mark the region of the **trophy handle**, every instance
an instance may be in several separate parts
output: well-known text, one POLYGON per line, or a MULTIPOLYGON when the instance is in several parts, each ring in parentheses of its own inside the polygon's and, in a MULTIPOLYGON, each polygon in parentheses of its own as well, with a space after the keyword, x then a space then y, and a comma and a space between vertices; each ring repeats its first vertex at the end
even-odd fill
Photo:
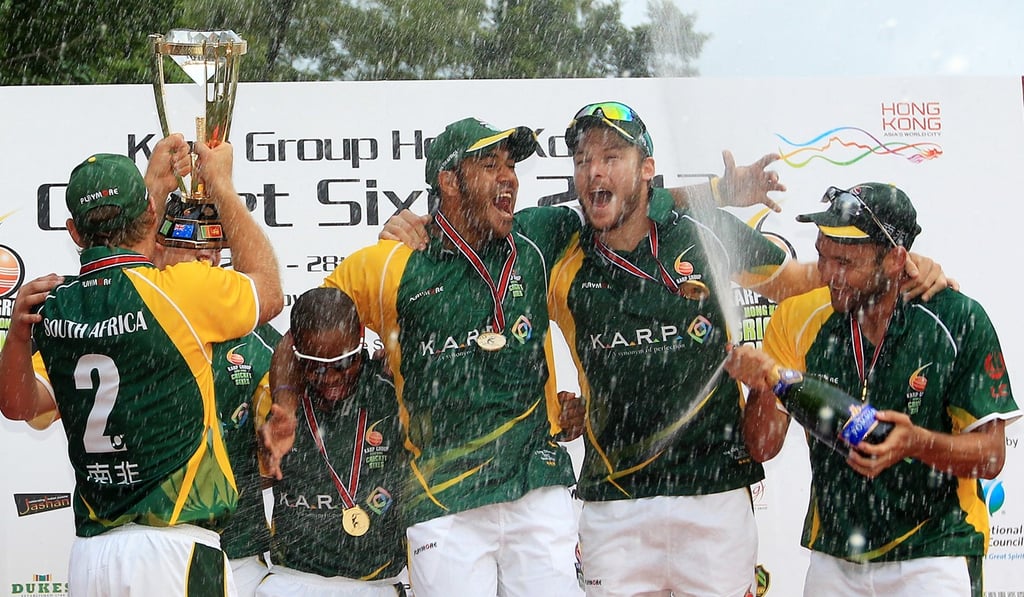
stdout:
MULTIPOLYGON (((154 78, 153 85, 156 107, 164 138, 169 136, 170 132, 165 103, 165 92, 164 71, 163 67, 164 55, 160 49, 165 36, 158 34, 150 34, 149 38, 153 52, 154 66, 152 70, 154 78)), ((180 175, 175 174, 179 190, 183 196, 188 196, 188 190, 184 180, 180 175)))
POLYGON ((216 63, 212 79, 206 86, 206 104, 208 144, 213 147, 229 138, 231 124, 237 90, 238 76, 238 68, 241 56, 246 52, 246 46, 242 44, 226 44, 214 49, 209 55, 216 63))

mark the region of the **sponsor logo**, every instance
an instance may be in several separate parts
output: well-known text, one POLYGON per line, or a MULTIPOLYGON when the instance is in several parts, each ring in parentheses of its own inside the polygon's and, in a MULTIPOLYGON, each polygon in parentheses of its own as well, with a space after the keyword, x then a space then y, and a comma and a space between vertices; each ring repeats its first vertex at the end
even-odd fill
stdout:
MULTIPOLYGON (((473 347, 481 333, 485 331, 494 331, 490 325, 483 330, 474 329, 466 332, 464 339, 450 336, 441 339, 433 335, 428 339, 419 343, 419 356, 445 356, 441 358, 449 358, 449 356, 444 354, 453 351, 465 351, 473 347)), ((532 338, 532 323, 527 316, 521 315, 512 326, 511 334, 523 345, 532 338)), ((456 357, 460 354, 452 354, 450 358, 456 357)))
POLYGON ((1009 385, 1005 380, 1006 372, 1006 368, 1002 353, 1000 352, 987 354, 984 364, 985 372, 993 381, 1002 383, 993 383, 990 387, 990 394, 993 399, 1009 398, 1009 385))
POLYGON ((538 458, 542 463, 550 467, 554 467, 557 466, 558 458, 558 450, 540 449, 534 452, 534 456, 538 458))
POLYGON ((409 300, 410 303, 415 302, 421 298, 428 296, 433 296, 444 292, 444 286, 443 285, 431 288, 419 292, 412 296, 409 300))
POLYGON ((390 508, 394 502, 392 495, 385 489, 378 486, 369 494, 365 502, 368 508, 377 515, 384 515, 390 508))
POLYGON ((253 365, 246 363, 245 356, 237 351, 245 346, 247 343, 241 343, 229 349, 225 355, 225 360, 228 364, 224 369, 235 386, 248 386, 254 383, 253 365))
POLYGON ((940 102, 932 101, 913 102, 909 101, 893 101, 881 103, 881 129, 884 136, 940 136, 942 128, 941 115, 942 111, 940 102))
POLYGON ((651 328, 635 329, 632 334, 619 332, 604 334, 590 334, 591 348, 612 349, 618 348, 633 347, 644 345, 677 342, 683 340, 678 328, 673 325, 663 325, 655 329, 651 328))
POLYGON ((87 194, 79 198, 78 201, 81 204, 86 204, 98 199, 109 197, 115 195, 119 195, 119 186, 114 188, 110 188, 87 194))
POLYGON ((413 554, 414 556, 419 554, 425 551, 437 548, 437 542, 431 542, 420 546, 414 549, 413 554))
POLYGON ((677 273, 683 276, 689 276, 693 274, 694 268, 693 264, 688 261, 680 261, 677 259, 674 265, 674 268, 677 273))
MULTIPOLYGON (((0 245, 0 348, 2 348, 10 326, 14 303, 14 298, 10 298, 20 287, 24 279, 25 271, 24 264, 19 254, 5 245, 0 245)), ((6 216, 0 216, 1 223, 6 216)))
POLYGON ((766 508, 766 486, 763 479, 750 487, 752 502, 755 508, 761 510, 766 508))
POLYGON ((71 506, 71 497, 70 493, 60 493, 56 494, 14 494, 14 499, 19 517, 36 514, 59 509, 67 508, 71 506))
POLYGON ((520 316, 513 325, 511 329, 511 335, 522 345, 532 337, 532 324, 525 314, 520 316))
POLYGON ((714 327, 710 320, 703 316, 697 316, 690 324, 687 329, 688 335, 694 340, 699 343, 704 343, 704 342, 714 329, 714 327))
POLYGON ((385 468, 388 460, 388 454, 390 450, 390 445, 385 443, 386 439, 383 433, 377 429, 377 426, 387 419, 379 419, 369 426, 363 440, 368 447, 362 449, 364 456, 367 469, 378 470, 385 468))
POLYGON ((981 482, 983 498, 987 506, 989 513, 993 514, 1001 509, 1005 502, 1005 492, 1002 482, 998 479, 986 480, 982 479, 981 482))
POLYGON ((226 360, 230 363, 234 365, 241 365, 245 363, 245 359, 244 356, 236 352, 236 350, 245 344, 241 344, 229 349, 226 355, 226 360))
POLYGON ((81 283, 83 288, 99 287, 110 286, 113 281, 109 278, 96 278, 98 279, 85 280, 81 283))
POLYGON ((986 373, 990 378, 997 381, 1003 378, 1006 373, 1006 368, 1002 353, 991 353, 986 356, 984 365, 986 373))
POLYGON ((249 419, 250 407, 248 402, 244 402, 238 406, 232 414, 230 419, 232 424, 235 429, 241 428, 249 419))
POLYGON ((12 249, 4 245, 0 245, 0 299, 6 298, 14 293, 20 286, 24 279, 25 271, 24 264, 19 254, 12 249))
POLYGON ((923 365, 911 373, 908 379, 908 390, 906 394, 906 401, 907 405, 906 412, 910 415, 914 415, 919 411, 928 381, 923 372, 933 363, 928 363, 923 365))
POLYGON ((11 595, 16 595, 26 597, 42 597, 59 596, 67 595, 69 591, 68 583, 54 580, 53 574, 33 574, 30 580, 22 582, 11 583, 11 595))
POLYGON ((525 285, 524 287, 522 276, 514 270, 510 273, 508 292, 511 293, 514 298, 520 298, 525 296, 525 285))
MULTIPOLYGON (((673 268, 675 272, 682 276, 684 280, 690 278, 693 274, 695 269, 693 263, 685 260, 684 256, 693 249, 695 245, 691 245, 691 246, 682 251, 675 259, 673 264, 673 268)), ((700 279, 701 276, 695 276, 694 279, 700 279)))
POLYGON ((912 140, 905 141, 897 139, 903 137, 941 137, 941 121, 938 113, 940 109, 937 102, 928 102, 922 105, 908 102, 882 103, 881 133, 876 133, 857 126, 838 125, 808 137, 793 137, 778 133, 774 134, 781 142, 792 149, 780 149, 781 159, 791 166, 801 168, 817 161, 823 161, 834 166, 849 167, 864 159, 877 159, 886 158, 903 160, 918 164, 939 158, 943 155, 943 148, 938 143, 912 140), (935 114, 920 114, 929 111, 935 114))

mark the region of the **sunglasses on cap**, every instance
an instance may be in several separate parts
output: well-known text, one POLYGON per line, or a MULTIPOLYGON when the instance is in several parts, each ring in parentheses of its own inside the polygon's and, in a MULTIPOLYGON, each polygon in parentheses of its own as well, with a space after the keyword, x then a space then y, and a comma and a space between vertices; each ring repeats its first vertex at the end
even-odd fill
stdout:
POLYGON ((859 195, 853 192, 831 186, 826 191, 822 198, 821 202, 830 204, 846 218, 856 218, 866 213, 872 221, 884 235, 887 240, 894 248, 899 246, 881 221, 859 195))
POLYGON ((568 128, 573 131, 581 119, 592 117, 601 119, 603 123, 617 131, 621 135, 635 144, 645 148, 649 153, 653 153, 653 148, 645 125, 637 113, 631 107, 619 102, 600 102, 585 106, 575 115, 568 128), (623 123, 628 123, 624 128, 623 123), (635 132, 630 132, 627 128, 635 132))
POLYGON ((303 354, 293 345, 292 349, 295 356, 299 361, 300 365, 308 372, 321 376, 329 371, 342 372, 351 368, 359 358, 363 349, 363 342, 361 338, 359 343, 355 349, 335 357, 326 358, 303 354))

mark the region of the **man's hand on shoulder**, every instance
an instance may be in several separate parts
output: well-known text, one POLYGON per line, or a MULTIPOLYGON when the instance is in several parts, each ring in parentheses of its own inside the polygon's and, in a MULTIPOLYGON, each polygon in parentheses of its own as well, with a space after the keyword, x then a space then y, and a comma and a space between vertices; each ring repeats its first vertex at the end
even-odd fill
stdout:
POLYGON ((429 215, 419 216, 407 209, 404 209, 387 220, 379 235, 379 240, 392 240, 401 242, 415 250, 425 250, 429 241, 429 235, 427 231, 427 226, 433 218, 429 215))

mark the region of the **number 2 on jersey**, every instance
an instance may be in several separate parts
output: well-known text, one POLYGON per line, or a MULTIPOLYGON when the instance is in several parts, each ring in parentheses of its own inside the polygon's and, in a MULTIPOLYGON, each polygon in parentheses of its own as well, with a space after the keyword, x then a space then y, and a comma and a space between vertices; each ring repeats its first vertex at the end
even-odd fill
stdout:
POLYGON ((83 438, 84 449, 89 453, 109 453, 125 451, 123 435, 106 435, 107 422, 117 399, 120 382, 119 372, 113 360, 106 355, 88 354, 82 356, 77 363, 74 376, 77 390, 95 390, 93 406, 89 414, 83 438), (95 370, 98 382, 94 386, 92 374, 95 370))

